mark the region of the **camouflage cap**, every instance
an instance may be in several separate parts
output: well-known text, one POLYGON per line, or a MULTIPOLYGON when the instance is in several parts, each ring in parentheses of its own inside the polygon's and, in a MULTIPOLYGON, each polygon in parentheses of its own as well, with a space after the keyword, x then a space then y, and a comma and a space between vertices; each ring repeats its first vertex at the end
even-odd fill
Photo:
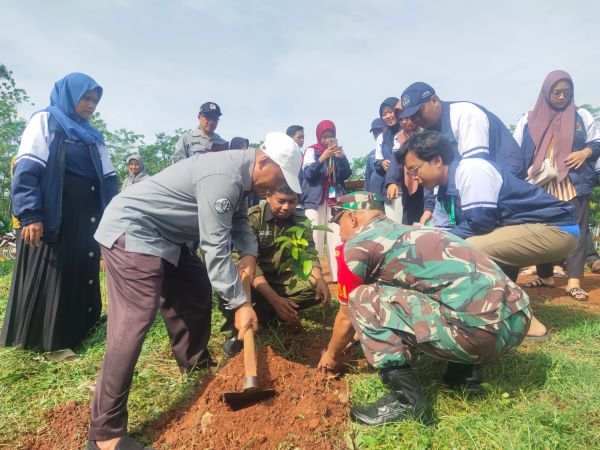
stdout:
POLYGON ((383 211, 383 202, 377 194, 365 191, 357 191, 343 196, 338 199, 337 200, 336 206, 332 207, 332 217, 330 220, 331 223, 337 223, 345 211, 372 210, 378 210, 383 211))

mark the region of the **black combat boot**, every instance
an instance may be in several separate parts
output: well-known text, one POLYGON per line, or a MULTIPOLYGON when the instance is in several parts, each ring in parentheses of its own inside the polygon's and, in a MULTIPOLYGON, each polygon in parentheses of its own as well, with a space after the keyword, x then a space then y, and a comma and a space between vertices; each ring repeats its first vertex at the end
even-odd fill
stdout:
POLYGON ((388 394, 383 397, 372 404, 361 407, 357 406, 351 408, 350 415, 353 420, 368 425, 379 425, 390 422, 413 418, 425 418, 427 411, 427 401, 426 397, 418 385, 414 374, 411 367, 407 365, 406 366, 384 369, 380 369, 379 374, 380 378, 385 385, 390 390, 388 394))
POLYGON ((484 391, 480 383, 478 366, 471 364, 464 364, 452 362, 448 362, 447 369, 443 377, 443 380, 446 385, 454 389, 462 390, 472 395, 481 395, 484 391))

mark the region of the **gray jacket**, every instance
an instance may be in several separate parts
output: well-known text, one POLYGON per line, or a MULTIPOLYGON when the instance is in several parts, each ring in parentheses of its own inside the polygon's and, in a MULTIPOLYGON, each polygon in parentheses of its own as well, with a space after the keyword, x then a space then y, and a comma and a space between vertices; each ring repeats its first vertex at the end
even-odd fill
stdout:
POLYGON ((198 128, 190 132, 185 132, 178 141, 175 146, 175 150, 171 158, 173 164, 181 160, 189 157, 196 153, 217 152, 229 149, 229 143, 223 139, 216 133, 210 138, 203 133, 199 128, 198 128))
POLYGON ((197 240, 204 253, 209 277, 214 288, 228 303, 228 308, 234 309, 246 301, 237 270, 231 258, 230 239, 242 255, 257 255, 257 243, 248 221, 247 209, 242 204, 244 193, 251 190, 255 151, 236 150, 217 154, 213 153, 196 154, 165 169, 142 183, 134 184, 114 198, 106 209, 95 235, 96 240, 105 247, 110 248, 121 235, 125 234, 125 250, 157 256, 177 266, 181 245, 197 240))

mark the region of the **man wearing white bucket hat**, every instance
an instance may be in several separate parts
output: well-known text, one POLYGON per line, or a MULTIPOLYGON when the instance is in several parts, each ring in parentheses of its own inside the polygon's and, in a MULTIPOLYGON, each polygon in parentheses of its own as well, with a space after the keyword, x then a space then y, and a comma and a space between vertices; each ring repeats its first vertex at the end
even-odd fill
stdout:
POLYGON ((180 300, 187 297, 176 281, 180 271, 186 271, 184 243, 198 240, 204 255, 209 280, 197 280, 206 289, 205 295, 211 297, 210 284, 225 301, 228 309, 235 310, 235 326, 241 338, 248 328, 258 329, 256 314, 244 294, 238 269, 253 277, 256 265, 257 242, 248 222, 247 211, 242 202, 245 193, 253 190, 259 194, 286 184, 297 193, 301 192, 298 176, 301 168, 302 156, 297 144, 283 132, 267 133, 263 146, 253 151, 234 150, 229 152, 196 154, 169 167, 142 183, 135 184, 114 198, 106 209, 94 238, 101 244, 106 267, 109 301, 107 349, 94 394, 88 449, 143 448, 127 436, 127 399, 135 366, 146 334, 159 310, 163 314, 176 358, 182 367, 188 365, 191 357, 187 338, 201 321, 192 302, 180 300), (231 258, 230 245, 232 239, 241 257, 237 269, 231 258), (170 304, 164 305, 167 296, 170 304))

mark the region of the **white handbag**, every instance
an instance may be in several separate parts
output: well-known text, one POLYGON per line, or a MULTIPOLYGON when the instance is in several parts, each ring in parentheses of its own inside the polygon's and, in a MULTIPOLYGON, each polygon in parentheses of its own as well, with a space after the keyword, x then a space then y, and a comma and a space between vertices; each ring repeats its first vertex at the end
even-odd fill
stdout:
POLYGON ((539 171, 535 176, 531 176, 531 167, 528 171, 528 176, 526 179, 529 183, 534 184, 540 186, 544 186, 557 178, 558 174, 556 169, 549 158, 545 158, 542 163, 541 167, 539 171))

